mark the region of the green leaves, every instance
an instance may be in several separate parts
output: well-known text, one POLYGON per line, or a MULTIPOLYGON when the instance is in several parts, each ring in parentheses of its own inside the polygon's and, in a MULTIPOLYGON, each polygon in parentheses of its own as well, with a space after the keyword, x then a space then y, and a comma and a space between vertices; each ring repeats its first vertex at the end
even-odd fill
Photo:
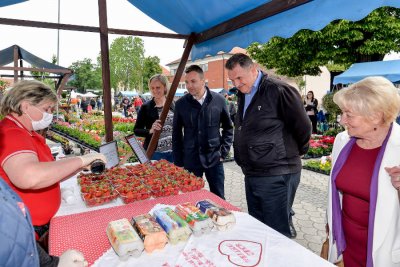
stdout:
POLYGON ((280 37, 275 37, 265 44, 252 43, 248 48, 249 55, 260 64, 270 69, 275 69, 278 74, 294 77, 305 75, 317 75, 321 73, 319 66, 327 65, 329 69, 338 70, 345 70, 353 63, 357 62, 374 61, 382 60, 385 54, 392 52, 400 52, 400 9, 385 7, 375 10, 362 20, 354 22, 343 20, 337 20, 332 22, 320 31, 302 30, 298 32, 290 38, 285 39, 280 37))
POLYGON ((111 86, 114 88, 119 88, 123 90, 131 90, 135 89, 142 93, 146 87, 147 88, 147 80, 154 74, 162 72, 160 65, 159 67, 160 59, 157 57, 144 57, 145 52, 144 43, 142 39, 138 37, 121 37, 114 40, 110 48, 110 60, 111 86))
POLYGON ((100 66, 92 63, 91 59, 86 58, 82 60, 74 62, 69 68, 73 69, 74 71, 73 77, 75 78, 68 82, 68 85, 78 88, 80 92, 85 92, 86 89, 95 89, 102 88, 101 70, 100 66))

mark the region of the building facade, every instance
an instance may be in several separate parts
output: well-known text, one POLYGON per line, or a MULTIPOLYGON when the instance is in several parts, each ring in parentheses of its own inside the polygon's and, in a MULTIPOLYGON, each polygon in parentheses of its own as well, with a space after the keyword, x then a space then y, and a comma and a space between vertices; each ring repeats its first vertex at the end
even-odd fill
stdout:
MULTIPOLYGON (((211 89, 217 89, 222 88, 227 91, 229 88, 233 87, 232 82, 229 80, 225 66, 226 61, 234 54, 230 53, 221 53, 214 56, 209 56, 203 59, 199 59, 194 61, 188 60, 187 66, 194 65, 194 64, 198 65, 203 69, 205 77, 206 85, 211 89)), ((171 84, 176 73, 180 60, 178 59, 166 65, 170 70, 168 77, 171 84)), ((181 78, 178 89, 186 89, 186 85, 184 79, 184 74, 181 78)))

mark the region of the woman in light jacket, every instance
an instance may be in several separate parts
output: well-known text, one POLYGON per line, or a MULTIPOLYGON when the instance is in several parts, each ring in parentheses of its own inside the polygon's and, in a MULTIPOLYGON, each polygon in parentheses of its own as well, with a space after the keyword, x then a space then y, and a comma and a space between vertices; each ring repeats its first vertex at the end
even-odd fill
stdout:
POLYGON ((400 98, 396 89, 391 82, 382 77, 368 77, 354 84, 348 88, 342 89, 334 95, 334 102, 342 109, 341 123, 347 130, 337 135, 334 145, 332 154, 333 166, 329 185, 327 214, 328 216, 330 248, 328 259, 332 262, 337 262, 343 259, 346 267, 356 266, 395 267, 400 267, 400 204, 399 200, 400 178, 400 126, 394 122, 400 108, 400 98))

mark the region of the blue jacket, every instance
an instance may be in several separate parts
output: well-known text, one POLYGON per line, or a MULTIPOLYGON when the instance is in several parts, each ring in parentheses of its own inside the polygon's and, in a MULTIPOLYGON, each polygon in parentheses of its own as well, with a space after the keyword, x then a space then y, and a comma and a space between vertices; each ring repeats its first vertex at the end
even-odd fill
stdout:
POLYGON ((188 169, 205 168, 209 168, 214 166, 220 162, 220 158, 226 158, 232 145, 233 135, 233 127, 225 100, 222 95, 212 92, 207 88, 207 95, 202 106, 192 95, 187 94, 178 100, 175 105, 174 121, 173 126, 173 145, 174 163, 178 166, 182 166, 188 169))
POLYGON ((0 176, 0 234, 1 238, 0 253, 0 267, 34 267, 39 266, 39 258, 36 245, 35 237, 30 215, 27 206, 25 209, 25 216, 18 204, 22 205, 23 203, 19 196, 7 185, 0 176))

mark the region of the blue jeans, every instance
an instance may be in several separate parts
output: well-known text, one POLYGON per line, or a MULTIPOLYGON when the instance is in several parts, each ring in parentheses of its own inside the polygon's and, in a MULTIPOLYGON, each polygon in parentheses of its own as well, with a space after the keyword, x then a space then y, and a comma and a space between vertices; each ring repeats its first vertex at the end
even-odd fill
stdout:
POLYGON ((205 173, 206 178, 210 188, 210 191, 218 196, 223 199, 225 199, 224 194, 224 170, 222 162, 219 162, 218 164, 210 168, 204 168, 186 169, 189 171, 193 173, 198 177, 203 177, 203 173, 205 173))
POLYGON ((248 210, 249 214, 277 231, 288 237, 290 237, 289 221, 291 216, 291 210, 294 200, 296 191, 299 185, 301 172, 283 175, 258 177, 252 176, 245 176, 245 187, 248 210))
POLYGON ((152 157, 151 160, 157 160, 164 159, 172 163, 174 162, 173 158, 173 154, 172 151, 168 151, 166 152, 154 152, 152 157))

